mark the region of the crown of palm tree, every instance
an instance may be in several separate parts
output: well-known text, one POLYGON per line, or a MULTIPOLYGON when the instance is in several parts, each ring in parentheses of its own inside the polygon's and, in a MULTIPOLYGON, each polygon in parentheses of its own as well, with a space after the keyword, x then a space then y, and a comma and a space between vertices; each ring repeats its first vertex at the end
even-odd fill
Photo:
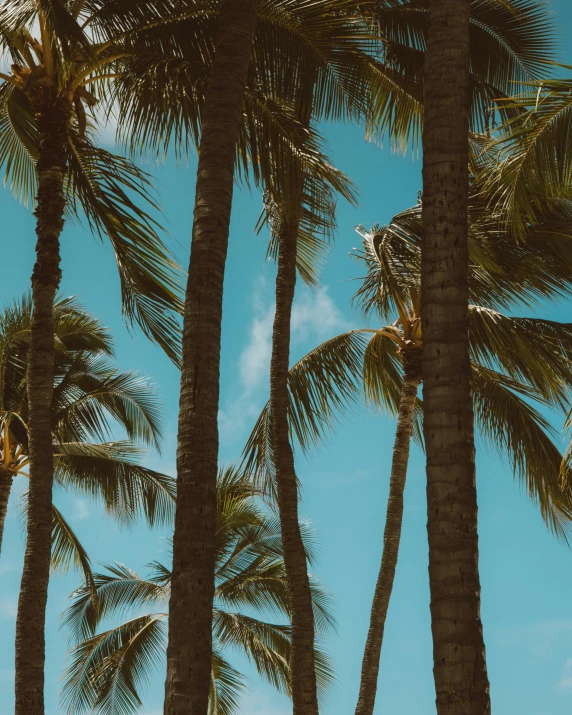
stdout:
MULTIPOLYGON (((168 523, 174 516, 175 480, 140 464, 144 452, 137 444, 159 447, 161 428, 157 398, 148 380, 134 372, 119 372, 108 359, 114 354, 111 336, 101 323, 84 311, 74 298, 57 300, 55 308, 55 342, 56 346, 55 385, 52 403, 52 420, 55 480, 64 489, 89 496, 103 503, 107 512, 120 523, 129 524, 143 515, 151 525, 168 523), (123 441, 108 441, 114 426, 124 429, 127 439, 123 441)), ((0 456, 3 474, 11 479, 19 475, 27 476, 28 444, 26 377, 32 308, 28 295, 4 309, 0 316, 0 456)), ((52 534, 52 566, 56 569, 67 569, 71 563, 82 568, 87 584, 93 583, 89 559, 78 538, 59 510, 54 507, 52 534)))
MULTIPOLYGON (((231 467, 220 471, 217 486, 217 550, 215 606, 213 612, 213 635, 214 639, 209 714, 228 715, 237 712, 240 694, 246 678, 227 661, 229 648, 241 650, 254 665, 261 676, 282 692, 290 693, 290 627, 282 623, 268 622, 270 614, 283 621, 290 616, 289 601, 278 520, 260 508, 256 493, 248 476, 231 467)), ((149 565, 149 576, 144 579, 122 564, 109 565, 106 573, 95 575, 96 603, 88 587, 73 593, 74 602, 66 614, 65 624, 80 642, 72 649, 70 666, 66 674, 62 701, 68 713, 95 712, 125 714, 134 712, 142 705, 141 692, 153 669, 160 665, 166 642, 166 609, 170 592, 170 570, 157 561, 149 565), (135 609, 144 612, 116 627, 95 634, 103 618, 119 617, 135 609)), ((324 635, 334 627, 330 599, 313 578, 312 584, 315 618, 318 632, 324 635)), ((317 651, 318 680, 322 692, 326 692, 333 678, 327 656, 317 651)), ((306 522, 303 526, 304 539, 309 558, 314 558, 311 528, 306 522)))
MULTIPOLYGON (((526 264, 518 266, 516 290, 526 289, 524 295, 503 295, 504 285, 497 285, 493 251, 473 249, 473 259, 477 262, 470 271, 478 277, 473 283, 473 295, 486 296, 488 305, 472 305, 469 311, 475 416, 482 437, 509 459, 516 474, 523 480, 532 499, 538 502, 545 522, 560 537, 567 540, 572 514, 572 497, 568 479, 561 480, 562 455, 552 439, 556 436, 548 422, 538 410, 539 406, 567 410, 569 405, 568 385, 571 379, 572 325, 536 319, 508 317, 495 309, 499 302, 504 305, 558 292, 552 282, 532 274, 526 279, 526 264)), ((404 357, 410 351, 418 350, 422 340, 418 310, 419 290, 420 234, 412 232, 411 211, 394 218, 390 226, 370 232, 363 232, 364 250, 360 257, 366 261, 368 273, 356 296, 367 314, 374 311, 385 321, 392 314, 396 322, 379 328, 364 328, 352 330, 327 341, 310 352, 292 367, 289 374, 290 406, 290 430, 304 451, 308 450, 322 439, 333 425, 337 415, 358 399, 360 392, 369 401, 395 416, 398 410, 404 357)), ((246 466, 254 470, 264 490, 274 493, 274 468, 270 435, 271 413, 269 403, 259 417, 245 449, 246 466)), ((421 443, 422 402, 417 400, 415 437, 421 443)), ((531 270, 535 270, 537 256, 532 255, 531 270)))
POLYGON ((124 316, 130 321, 138 322, 145 334, 161 345, 173 360, 178 361, 180 356, 178 315, 181 311, 180 273, 176 263, 160 238, 161 227, 148 213, 159 209, 149 176, 128 160, 95 145, 94 121, 86 116, 86 107, 92 111, 110 93, 107 85, 115 79, 121 63, 133 50, 131 39, 137 28, 146 22, 158 22, 166 7, 156 3, 137 3, 137 10, 127 3, 27 1, 8 0, 0 10, 0 50, 12 60, 10 74, 1 73, 0 98, 0 163, 13 193, 28 205, 36 193, 36 165, 39 155, 39 134, 36 115, 46 103, 59 105, 69 119, 67 130, 65 193, 67 215, 85 220, 99 238, 108 237, 116 255, 121 283, 124 316), (142 200, 147 212, 136 204, 142 200), (32 35, 33 31, 39 31, 39 40, 32 35))

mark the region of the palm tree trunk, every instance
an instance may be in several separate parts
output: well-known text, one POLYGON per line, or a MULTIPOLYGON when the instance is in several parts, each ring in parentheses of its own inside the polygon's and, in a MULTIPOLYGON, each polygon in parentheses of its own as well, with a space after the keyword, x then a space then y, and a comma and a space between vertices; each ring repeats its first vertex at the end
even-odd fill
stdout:
POLYGON ((489 686, 480 613, 480 589, 478 565, 477 506, 475 475, 473 418, 470 379, 468 312, 468 227, 469 29, 470 0, 431 0, 424 80, 423 188, 422 304, 424 429, 427 457, 429 567, 435 679, 438 715, 487 715, 490 711, 489 686))
POLYGON ((245 89, 256 26, 256 0, 225 0, 220 7, 214 59, 202 119, 202 133, 200 145, 191 254, 184 315, 183 348, 177 459, 177 501, 173 549, 173 567, 164 715, 207 715, 211 671, 212 629, 212 611, 214 594, 219 385, 223 284, 233 190, 236 149, 241 123, 245 89))
POLYGON ((280 245, 276 283, 276 311, 273 329, 270 380, 270 400, 272 419, 272 438, 285 568, 290 598, 292 626, 291 667, 293 707, 294 715, 317 715, 318 711, 314 656, 314 627, 312 602, 305 551, 301 536, 298 513, 298 491, 293 452, 289 438, 288 420, 289 404, 288 378, 290 347, 291 315, 296 283, 296 271, 298 220, 290 220, 280 233, 280 245))
POLYGON ((4 526, 12 483, 13 473, 9 470, 0 468, 0 552, 1 554, 1 549, 4 530, 4 526))
POLYGON ((51 551, 53 466, 51 416, 55 353, 54 340, 53 304, 61 278, 59 237, 63 227, 65 202, 63 188, 66 165, 66 149, 69 108, 68 102, 58 100, 54 105, 38 113, 37 118, 40 137, 40 154, 37 166, 38 190, 35 214, 37 221, 36 262, 32 277, 33 308, 28 373, 29 438, 30 477, 27 519, 27 538, 16 625, 16 715, 44 715, 45 614, 47 601, 51 551))
POLYGON ((380 660, 385 624, 394 581, 400 543, 403 514, 403 500, 418 387, 420 382, 420 355, 404 358, 404 376, 400 399, 397 427, 393 453, 381 565, 375 589, 370 618, 370 623, 362 665, 360 688, 356 715, 373 715, 376 694, 380 660))

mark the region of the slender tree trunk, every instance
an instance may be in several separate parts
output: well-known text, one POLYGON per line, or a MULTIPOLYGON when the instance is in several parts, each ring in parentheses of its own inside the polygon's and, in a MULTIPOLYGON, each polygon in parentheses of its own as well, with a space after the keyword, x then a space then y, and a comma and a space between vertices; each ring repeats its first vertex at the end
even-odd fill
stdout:
POLYGON ((51 417, 51 405, 54 377, 54 337, 53 304, 61 278, 59 237, 63 227, 65 202, 63 188, 66 165, 66 147, 69 104, 58 99, 54 105, 39 112, 37 118, 40 137, 40 154, 37 167, 38 189, 36 210, 37 226, 36 262, 32 277, 33 308, 28 373, 29 436, 30 477, 27 519, 27 538, 16 625, 16 715, 44 715, 45 614, 47 602, 51 552, 53 468, 51 417))
POLYGON ((0 555, 4 530, 4 526, 12 483, 13 477, 13 473, 9 470, 0 468, 0 555))
POLYGON ((478 565, 477 506, 475 475, 473 417, 470 378, 468 312, 468 226, 469 28, 470 0, 430 0, 429 32, 425 63, 425 96, 423 146, 423 199, 422 296, 424 430, 427 456, 429 567, 434 658, 434 672, 438 715, 489 715, 490 702, 480 610, 480 589, 478 565))
POLYGON ((224 0, 220 9, 214 59, 203 113, 190 264, 184 315, 183 348, 177 460, 177 502, 173 548, 173 567, 164 715, 207 715, 211 670, 212 626, 215 568, 216 492, 218 450, 218 415, 223 284, 233 191, 236 149, 241 123, 245 90, 256 25, 256 0, 224 0))
POLYGON ((292 631, 291 668, 293 707, 294 715, 317 715, 318 711, 314 656, 314 627, 312 601, 304 546, 301 536, 298 514, 298 493, 293 451, 289 439, 288 419, 289 403, 288 380, 290 346, 291 314, 296 282, 297 241, 299 221, 294 219, 286 223, 280 235, 280 245, 276 283, 276 312, 273 329, 270 383, 270 399, 272 419, 272 437, 284 558, 291 607, 292 631))
POLYGON ((381 565, 375 589, 370 618, 370 623, 362 665, 360 688, 356 715, 373 715, 376 695, 380 660, 385 624, 394 581, 400 543, 403 515, 403 500, 414 419, 414 414, 418 388, 420 381, 420 355, 416 355, 411 358, 406 357, 404 361, 404 377, 400 400, 396 434, 393 453, 381 565))

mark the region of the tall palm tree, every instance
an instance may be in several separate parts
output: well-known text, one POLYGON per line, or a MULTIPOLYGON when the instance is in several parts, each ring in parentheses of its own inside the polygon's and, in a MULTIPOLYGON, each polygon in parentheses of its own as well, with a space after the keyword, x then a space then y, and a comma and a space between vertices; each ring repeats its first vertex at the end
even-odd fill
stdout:
MULTIPOLYGON (((137 445, 142 442, 157 447, 160 436, 160 424, 156 397, 148 382, 135 372, 120 372, 108 361, 114 352, 110 334, 101 324, 82 309, 74 299, 57 299, 54 308, 54 319, 56 354, 54 391, 51 408, 55 480, 61 488, 101 500, 107 512, 121 523, 129 524, 143 514, 150 525, 167 523, 174 515, 175 493, 174 479, 143 466, 139 461, 142 454, 137 445), (123 441, 104 441, 112 432, 112 421, 125 430, 127 439, 123 441)), ((31 327, 32 305, 29 295, 2 310, 0 317, 0 458, 2 466, 0 542, 2 537, 5 515, 13 479, 20 475, 29 476, 29 439, 26 373, 31 327)), ((86 585, 93 586, 90 561, 78 538, 60 511, 52 506, 52 567, 59 570, 67 568, 71 562, 83 569, 86 585)))
MULTIPOLYGON (((430 0, 423 72, 423 214, 425 245, 421 274, 421 317, 423 329, 423 389, 425 409, 424 429, 427 455, 429 565, 435 682, 438 714, 490 713, 490 698, 480 611, 480 588, 478 566, 477 508, 474 457, 474 441, 468 325, 468 277, 467 218, 469 147, 468 136, 471 111, 471 7, 497 8, 506 15, 507 24, 527 24, 532 16, 540 20, 535 36, 546 35, 546 21, 539 3, 516 0, 512 2, 472 2, 468 0, 430 0)), ((538 72, 537 62, 546 50, 546 40, 537 45, 527 42, 529 65, 527 73, 538 72)), ((511 60, 502 67, 495 62, 488 74, 496 74, 503 82, 521 72, 511 60)), ((481 47, 473 47, 473 54, 481 54, 481 47)))
MULTIPOLYGON (((388 227, 364 235, 364 254, 369 271, 357 295, 367 314, 373 311, 384 321, 397 313, 397 321, 379 329, 356 329, 332 339, 312 351, 291 369, 289 379, 290 429, 305 450, 321 438, 332 423, 333 414, 355 398, 362 384, 367 399, 397 415, 398 424, 394 446, 382 561, 372 607, 370 627, 363 661, 360 694, 356 714, 373 713, 384 627, 395 573, 403 512, 403 496, 411 436, 421 437, 422 403, 416 398, 421 375, 422 333, 419 314, 419 280, 422 234, 420 205, 396 217, 388 227)), ((493 227, 476 194, 471 202, 471 298, 486 307, 471 306, 470 314, 473 391, 478 422, 482 434, 510 458, 516 473, 524 479, 531 497, 539 503, 543 517, 559 537, 566 538, 572 513, 572 495, 559 479, 561 455, 551 439, 548 424, 528 402, 534 400, 543 405, 567 408, 570 379, 570 356, 572 332, 569 325, 539 320, 504 317, 497 308, 532 303, 540 296, 557 296, 562 288, 561 282, 537 267, 543 260, 545 251, 570 268, 571 252, 559 253, 558 238, 539 237, 535 253, 515 242, 505 239, 499 225, 493 227)), ((273 409, 270 402, 260 417, 246 449, 247 461, 269 479, 275 467, 269 432, 273 409)), ((561 228, 568 224, 565 216, 561 228)))
POLYGON ((468 249, 469 133, 470 0, 431 0, 424 74, 423 173, 423 217, 424 239, 421 273, 421 321, 423 333, 423 390, 427 480, 429 559, 434 672, 438 715, 452 715, 461 711, 470 715, 489 715, 490 697, 480 610, 480 586, 478 564, 477 508, 474 453, 474 437, 468 315, 468 249))
POLYGON ((28 535, 18 610, 16 645, 16 712, 41 715, 43 708, 44 625, 50 562, 50 537, 52 513, 53 462, 50 411, 53 388, 54 340, 53 305, 61 278, 59 240, 67 207, 73 213, 75 201, 82 208, 92 226, 110 238, 118 258, 126 314, 138 320, 145 332, 177 356, 177 321, 170 311, 179 309, 178 281, 173 271, 173 263, 159 239, 153 222, 130 199, 127 192, 132 190, 144 198, 148 184, 143 173, 128 162, 95 148, 87 136, 86 109, 97 104, 96 93, 114 78, 123 57, 133 51, 130 38, 145 9, 152 22, 160 19, 160 3, 138 3, 138 12, 127 12, 130 3, 116 3, 112 9, 104 2, 17 2, 10 0, 0 10, 0 39, 3 51, 12 56, 11 74, 2 74, 2 162, 20 190, 23 182, 36 184, 36 262, 32 276, 33 312, 31 331, 28 385, 31 482, 28 509, 28 535), (39 41, 31 35, 35 23, 40 31, 39 41))
POLYGON ((182 712, 204 715, 207 711, 211 673, 212 629, 211 622, 215 586, 216 480, 218 456, 218 419, 223 281, 227 250, 237 148, 245 90, 256 28, 256 0, 221 0, 213 62, 203 110, 190 260, 184 312, 182 365, 177 454, 177 483, 178 497, 175 522, 169 637, 164 714, 173 715, 182 712))
MULTIPOLYGON (((191 135, 199 146, 196 200, 183 336, 183 364, 179 424, 178 469, 178 498, 173 551, 173 576, 166 690, 166 713, 175 713, 182 703, 190 712, 205 715, 208 695, 214 564, 215 483, 217 466, 220 339, 223 283, 235 170, 252 176, 275 196, 298 196, 292 205, 300 202, 298 190, 289 184, 292 176, 315 162, 312 143, 294 100, 295 91, 308 68, 318 77, 319 95, 317 103, 322 116, 358 113, 366 105, 360 90, 365 83, 356 68, 370 62, 359 46, 370 41, 362 22, 344 17, 345 10, 359 4, 340 0, 298 4, 283 0, 268 3, 240 1, 212 3, 215 14, 203 11, 189 43, 184 24, 173 30, 184 50, 183 56, 170 57, 160 52, 160 33, 149 32, 149 43, 159 40, 155 56, 131 67, 131 81, 119 98, 120 112, 134 143, 147 144, 150 140, 162 148, 171 136, 185 147, 191 135), (218 29, 213 43, 213 16, 218 29), (235 168, 237 147, 242 160, 235 168), (200 117, 201 135, 197 136, 200 117)), ((313 668, 297 667, 302 679, 312 677, 313 668)), ((298 541, 299 568, 305 572, 305 562, 298 541)))
MULTIPOLYGON (((245 685, 244 676, 231 665, 226 652, 238 649, 253 663, 261 677, 281 691, 291 695, 291 627, 280 622, 291 615, 279 521, 261 508, 249 477, 232 468, 221 470, 217 482, 217 547, 215 601, 211 621, 214 641, 210 674, 209 715, 228 715, 238 712, 240 694, 245 685), (274 614, 279 622, 262 621, 264 612, 274 614)), ((87 587, 76 592, 64 622, 78 641, 71 652, 71 662, 65 676, 62 703, 70 715, 86 712, 133 713, 142 705, 142 688, 154 667, 160 665, 166 638, 165 608, 170 597, 171 571, 161 563, 151 563, 149 577, 144 579, 120 563, 108 567, 107 573, 95 575, 96 602, 87 587), (136 609, 141 612, 129 620, 102 632, 95 633, 102 619, 122 615, 136 609), (158 606, 161 612, 149 612, 158 606)), ((312 580, 313 606, 318 629, 324 636, 333 626, 329 596, 312 580)), ((317 650, 318 682, 322 692, 331 684, 332 674, 327 658, 317 650)), ((311 535, 307 524, 303 524, 304 541, 309 557, 313 558, 311 535)))

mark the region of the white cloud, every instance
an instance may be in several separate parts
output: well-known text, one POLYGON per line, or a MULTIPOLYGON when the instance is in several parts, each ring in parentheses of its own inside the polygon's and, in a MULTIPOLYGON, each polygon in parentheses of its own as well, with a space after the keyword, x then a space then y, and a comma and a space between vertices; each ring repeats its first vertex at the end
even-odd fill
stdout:
MULTIPOLYGON (((238 397, 226 404, 219 414, 219 422, 222 439, 233 440, 242 434, 247 425, 252 425, 268 397, 269 375, 272 341, 272 331, 275 312, 275 303, 271 297, 270 289, 264 278, 260 278, 256 286, 253 297, 253 310, 254 314, 248 333, 248 341, 239 358, 239 374, 241 391, 238 397)), ((293 304, 291 326, 291 344, 298 346, 309 341, 308 348, 312 348, 321 341, 344 329, 346 325, 339 310, 330 296, 327 286, 312 290, 302 285, 293 304)))
POLYGON ((240 379, 245 390, 250 391, 260 384, 268 374, 271 352, 273 320, 274 320, 275 308, 274 304, 265 310, 257 309, 249 331, 249 342, 242 352, 240 358, 240 379))
POLYGON ((563 669, 562 675, 559 684, 559 688, 563 690, 572 690, 572 659, 568 659, 565 663, 563 669))
POLYGON ((345 327, 345 322, 339 310, 329 294, 327 286, 312 290, 304 287, 299 299, 295 301, 292 312, 291 328, 293 341, 302 342, 311 338, 315 343, 319 339, 327 338, 345 327))
POLYGON ((74 520, 83 520, 89 517, 90 513, 88 502, 86 500, 77 498, 79 499, 75 499, 75 503, 74 520))

